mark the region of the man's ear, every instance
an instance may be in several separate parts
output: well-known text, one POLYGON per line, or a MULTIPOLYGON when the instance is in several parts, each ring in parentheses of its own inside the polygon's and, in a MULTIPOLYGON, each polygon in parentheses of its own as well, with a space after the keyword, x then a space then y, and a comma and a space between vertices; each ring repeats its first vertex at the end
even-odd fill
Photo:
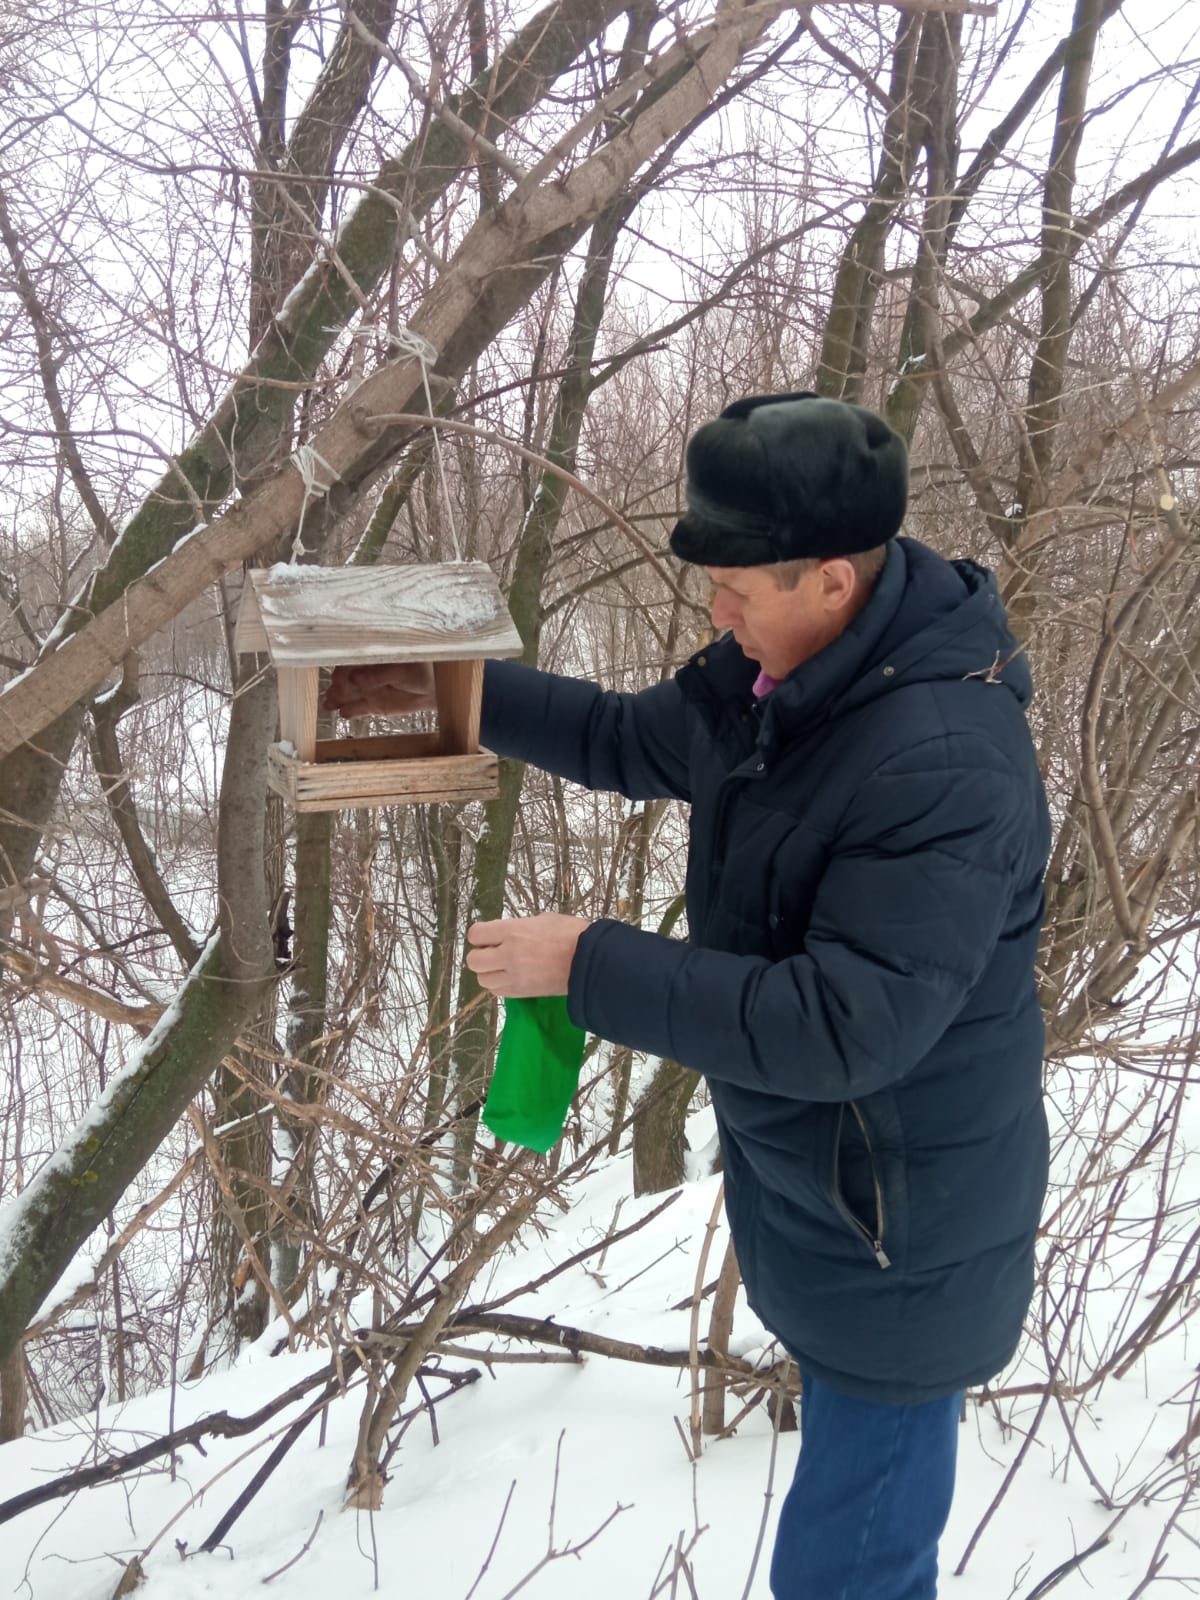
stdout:
POLYGON ((844 608, 850 601, 855 593, 856 577, 854 566, 848 559, 835 558, 821 563, 822 598, 824 609, 828 612, 836 612, 844 608))

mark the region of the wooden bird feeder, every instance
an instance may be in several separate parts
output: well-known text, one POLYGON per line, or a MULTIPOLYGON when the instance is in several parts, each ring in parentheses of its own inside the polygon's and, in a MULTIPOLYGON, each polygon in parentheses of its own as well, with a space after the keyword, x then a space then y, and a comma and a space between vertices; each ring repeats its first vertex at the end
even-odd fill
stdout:
POLYGON ((497 794, 498 758, 478 746, 484 658, 520 655, 522 645, 490 568, 478 561, 427 565, 327 569, 287 564, 249 571, 236 623, 235 644, 239 653, 267 653, 278 675, 280 741, 268 750, 268 783, 300 812, 484 798, 497 794), (433 663, 437 730, 355 738, 317 738, 318 686, 321 668, 396 662, 433 663))

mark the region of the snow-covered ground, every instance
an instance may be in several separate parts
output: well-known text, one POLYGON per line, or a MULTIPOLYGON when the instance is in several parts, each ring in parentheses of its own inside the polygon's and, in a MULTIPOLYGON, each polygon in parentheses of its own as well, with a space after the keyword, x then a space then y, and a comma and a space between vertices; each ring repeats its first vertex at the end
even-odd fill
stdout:
MULTIPOLYGON (((249 1600, 272 1574, 297 1558, 274 1582, 294 1600, 352 1600, 376 1594, 447 1600, 498 1600, 512 1594, 621 1600, 693 1593, 683 1575, 669 1579, 675 1549, 685 1549, 699 1600, 765 1599, 774 1514, 795 1462, 797 1434, 773 1434, 764 1406, 753 1409, 730 1438, 710 1441, 694 1470, 682 1441, 689 1412, 688 1374, 592 1356, 573 1364, 446 1362, 483 1375, 436 1405, 436 1442, 427 1415, 414 1419, 392 1462, 383 1508, 374 1514, 341 1509, 362 1399, 362 1383, 330 1408, 323 1441, 314 1421, 216 1553, 194 1555, 303 1402, 250 1437, 183 1448, 171 1473, 163 1460, 129 1479, 27 1512, 0 1531, 0 1591, 40 1600, 108 1600, 126 1563, 148 1547, 146 1598, 249 1600), (762 1555, 749 1582, 764 1510, 769 1521, 762 1555)), ((1055 1586, 1055 1598, 1132 1596, 1148 1571, 1187 1466, 1164 1458, 1186 1427, 1197 1367, 1186 1324, 1123 1378, 1108 1381, 1086 1411, 1048 1405, 1024 1458, 960 1578, 951 1575, 1025 1443, 1039 1397, 969 1408, 961 1432, 959 1489, 943 1549, 942 1596, 989 1600, 1030 1595, 1041 1580, 1112 1527, 1125 1497, 1152 1474, 1171 1469, 1159 1495, 1126 1511, 1108 1544, 1055 1586), (1097 1483, 1068 1452, 1068 1420, 1097 1483), (1097 1488, 1117 1499, 1117 1509, 1104 1509, 1097 1488)), ((644 1344, 686 1348, 690 1313, 669 1308, 690 1296, 718 1178, 689 1182, 660 1216, 610 1249, 507 1307, 644 1344)), ((231 1369, 0 1447, 0 1501, 111 1451, 124 1451, 208 1412, 249 1413, 325 1360, 317 1349, 271 1356, 280 1334, 275 1327, 231 1369)), ((662 1199, 632 1200, 628 1156, 607 1160, 571 1191, 568 1212, 551 1209, 471 1294, 475 1303, 518 1287, 610 1230, 619 1201, 622 1229, 662 1199)), ((1185 1510, 1163 1548, 1167 1560, 1153 1593, 1200 1591, 1200 1518, 1185 1510)), ((753 1359, 767 1343, 762 1329, 739 1302, 732 1350, 753 1359)), ((1035 1383, 1045 1370, 1032 1358, 1003 1381, 1035 1383)), ((1101 1284, 1091 1304, 1096 1317, 1118 1301, 1101 1284)), ((704 1112, 690 1129, 693 1148, 708 1137, 704 1112)), ((706 1273, 714 1277, 724 1239, 717 1236, 706 1273)))

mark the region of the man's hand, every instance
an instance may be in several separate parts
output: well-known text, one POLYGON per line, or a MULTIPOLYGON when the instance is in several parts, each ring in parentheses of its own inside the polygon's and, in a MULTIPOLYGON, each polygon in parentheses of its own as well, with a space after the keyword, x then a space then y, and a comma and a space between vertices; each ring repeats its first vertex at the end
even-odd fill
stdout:
POLYGON ((466 934, 471 947, 465 962, 486 989, 500 996, 519 998, 565 995, 578 940, 590 921, 555 913, 544 913, 533 917, 473 923, 466 934))
POLYGON ((355 666, 337 666, 321 702, 323 710, 339 712, 345 718, 369 714, 396 715, 433 708, 435 704, 433 668, 428 662, 410 662, 355 666))

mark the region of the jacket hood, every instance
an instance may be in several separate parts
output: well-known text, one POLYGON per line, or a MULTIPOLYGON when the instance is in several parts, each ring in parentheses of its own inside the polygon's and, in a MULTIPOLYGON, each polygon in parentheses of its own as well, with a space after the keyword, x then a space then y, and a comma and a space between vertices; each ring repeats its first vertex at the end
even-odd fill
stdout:
MULTIPOLYGON (((842 635, 811 659, 801 664, 769 694, 763 706, 763 731, 770 740, 776 733, 787 739, 825 719, 862 706, 905 685, 979 677, 1010 692, 1024 709, 1032 697, 1032 679, 1023 650, 1010 630, 994 574, 970 560, 948 561, 917 540, 897 537, 870 600, 842 635)), ((726 704, 745 704, 758 670, 729 634, 692 660, 707 667, 701 675, 690 665, 680 675, 681 687, 691 696, 712 696, 726 704)))
POLYGON ((890 558, 884 573, 903 564, 903 574, 892 606, 884 595, 884 607, 892 613, 872 644, 860 655, 858 671, 836 699, 839 709, 859 704, 902 685, 978 677, 1007 689, 1024 709, 1032 699, 1032 678, 1024 651, 1010 629, 994 573, 970 560, 947 561, 917 540, 897 539, 894 564, 890 558))

